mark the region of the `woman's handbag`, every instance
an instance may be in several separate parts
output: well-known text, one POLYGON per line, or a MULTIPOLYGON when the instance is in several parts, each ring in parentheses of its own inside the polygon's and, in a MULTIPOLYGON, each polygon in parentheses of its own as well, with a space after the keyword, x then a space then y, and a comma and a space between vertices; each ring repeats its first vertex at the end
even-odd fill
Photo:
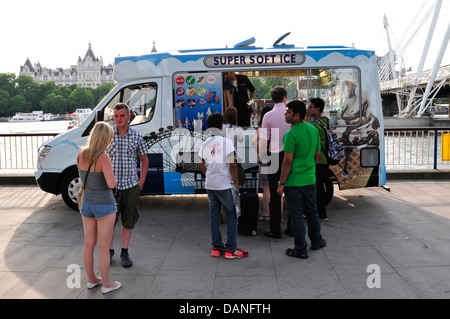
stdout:
MULTIPOLYGON (((81 211, 81 208, 82 198, 84 190, 83 186, 80 186, 78 193, 78 210, 81 211)), ((84 183, 84 188, 86 186, 87 178, 89 174, 90 170, 91 167, 93 162, 89 165, 89 167, 87 171, 84 183)))

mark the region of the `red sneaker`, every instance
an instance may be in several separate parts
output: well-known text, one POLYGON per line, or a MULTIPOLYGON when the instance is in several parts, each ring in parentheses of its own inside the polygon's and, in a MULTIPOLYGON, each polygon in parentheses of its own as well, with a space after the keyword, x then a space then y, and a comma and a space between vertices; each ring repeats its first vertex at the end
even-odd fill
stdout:
POLYGON ((239 249, 237 249, 233 252, 226 251, 225 254, 225 259, 239 259, 243 258, 248 257, 249 254, 248 251, 243 250, 239 249))
POLYGON ((219 249, 214 247, 212 250, 211 255, 213 257, 218 257, 224 254, 224 250, 219 250, 219 249))

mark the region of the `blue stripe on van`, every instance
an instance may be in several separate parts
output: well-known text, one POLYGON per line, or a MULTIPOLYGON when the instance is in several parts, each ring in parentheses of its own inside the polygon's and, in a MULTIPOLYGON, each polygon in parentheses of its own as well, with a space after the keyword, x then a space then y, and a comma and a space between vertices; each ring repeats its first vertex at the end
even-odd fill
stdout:
MULTIPOLYGON (((213 49, 211 50, 205 50, 203 54, 195 54, 195 52, 201 52, 199 51, 192 51, 191 50, 192 54, 187 53, 190 51, 177 51, 181 53, 178 55, 173 55, 169 53, 157 53, 146 55, 139 56, 119 57, 115 58, 115 64, 117 65, 122 62, 127 61, 135 62, 142 61, 148 61, 152 63, 157 66, 164 60, 169 58, 173 58, 178 60, 183 63, 191 61, 196 61, 209 55, 214 51, 220 51, 217 49, 213 49)), ((350 58, 354 58, 358 56, 365 56, 369 58, 373 57, 374 53, 373 51, 367 51, 352 49, 344 49, 346 48, 332 50, 326 49, 318 48, 313 48, 313 50, 303 50, 299 49, 298 51, 303 53, 307 56, 309 56, 317 62, 323 58, 333 53, 339 53, 345 56, 350 58)), ((223 51, 223 55, 227 54, 226 50, 219 50, 223 51)), ((261 53, 265 53, 263 50, 261 53)))
POLYGON ((182 183, 182 178, 181 173, 177 172, 164 172, 164 190, 165 194, 195 194, 195 186, 183 186, 182 183))

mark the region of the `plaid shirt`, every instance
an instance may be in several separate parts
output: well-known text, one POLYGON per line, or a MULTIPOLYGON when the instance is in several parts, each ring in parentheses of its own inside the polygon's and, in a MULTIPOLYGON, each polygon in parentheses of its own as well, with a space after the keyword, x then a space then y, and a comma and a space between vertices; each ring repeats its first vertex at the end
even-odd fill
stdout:
POLYGON ((114 137, 107 151, 111 159, 114 175, 117 181, 117 190, 123 190, 130 189, 139 183, 139 178, 137 172, 137 168, 139 156, 147 154, 147 147, 141 134, 133 129, 129 128, 127 133, 123 136, 118 132, 116 127, 114 127, 114 137))

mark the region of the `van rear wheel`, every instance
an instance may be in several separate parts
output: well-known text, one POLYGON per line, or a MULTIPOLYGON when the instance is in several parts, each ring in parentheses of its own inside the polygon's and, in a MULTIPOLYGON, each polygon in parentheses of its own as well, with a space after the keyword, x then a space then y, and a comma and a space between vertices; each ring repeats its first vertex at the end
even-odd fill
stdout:
POLYGON ((78 174, 78 170, 72 170, 65 176, 61 184, 61 194, 63 199, 67 206, 73 209, 78 211, 78 192, 81 185, 81 181, 78 174))

